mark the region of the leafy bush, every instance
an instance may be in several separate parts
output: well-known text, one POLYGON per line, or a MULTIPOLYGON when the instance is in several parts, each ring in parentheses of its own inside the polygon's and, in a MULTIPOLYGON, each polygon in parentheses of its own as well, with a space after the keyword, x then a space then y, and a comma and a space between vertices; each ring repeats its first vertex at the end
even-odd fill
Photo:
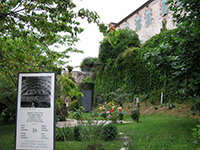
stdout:
MULTIPOLYGON (((195 139, 194 143, 199 145, 200 147, 200 125, 196 125, 197 128, 193 128, 192 131, 193 129, 193 134, 192 134, 195 139)), ((199 150, 200 150, 200 148, 198 149, 199 150)), ((200 120, 199 119, 199 121, 200 121, 200 120)))
POLYGON ((91 112, 90 116, 95 120, 101 119, 100 118, 100 114, 98 109, 95 109, 91 112))
POLYGON ((84 109, 81 105, 80 109, 76 109, 75 107, 75 112, 73 112, 72 117, 78 121, 81 120, 82 123, 82 118, 84 109))
POLYGON ((140 121, 139 120, 140 114, 140 109, 138 108, 135 107, 137 106, 133 106, 133 108, 131 110, 131 118, 136 122, 140 121))
POLYGON ((69 140, 67 141, 72 140, 73 140, 73 132, 72 128, 68 127, 65 127, 61 128, 56 127, 56 137, 55 135, 56 141, 64 141, 69 140))
POLYGON ((10 120, 8 119, 12 119, 11 118, 15 120, 15 107, 11 105, 11 106, 4 109, 0 115, 1 118, 2 116, 4 123, 6 123, 10 120))
POLYGON ((195 115, 196 115, 198 112, 200 116, 200 97, 199 96, 197 97, 192 99, 194 102, 192 107, 190 111, 190 114, 195 115))
POLYGON ((128 94, 123 91, 123 88, 121 88, 117 89, 115 92, 111 92, 110 95, 111 99, 115 101, 117 104, 117 105, 122 106, 125 101, 127 100, 128 94))
POLYGON ((69 114, 68 113, 68 109, 65 104, 61 104, 63 105, 56 105, 56 120, 59 121, 66 121, 66 117, 67 118, 69 114))
POLYGON ((109 140, 110 141, 115 140, 116 136, 117 136, 118 132, 116 125, 112 123, 108 124, 103 127, 103 131, 102 132, 104 136, 103 137, 102 136, 103 140, 108 141, 109 140))
POLYGON ((78 125, 74 127, 73 131, 74 139, 77 141, 81 141, 81 128, 83 128, 79 125, 78 125))
POLYGON ((101 140, 104 135, 102 132, 104 126, 106 122, 107 121, 94 121, 93 118, 88 118, 87 121, 87 123, 83 122, 81 124, 81 141, 89 142, 92 141, 96 141, 94 140, 98 141, 101 140))
POLYGON ((167 108, 170 109, 175 108, 175 105, 170 102, 167 103, 167 108))
POLYGON ((116 104, 115 106, 116 103, 113 101, 112 101, 108 103, 106 101, 105 104, 107 105, 104 105, 100 107, 99 106, 100 114, 98 114, 106 120, 108 119, 110 120, 114 123, 117 123, 117 120, 120 120, 122 122, 124 115, 125 113, 126 115, 126 111, 123 110, 121 106, 119 108, 116 104))
POLYGON ((69 105, 69 109, 72 111, 76 111, 77 108, 78 110, 79 105, 78 107, 78 102, 79 101, 76 100, 72 101, 69 105))
POLYGON ((87 146, 87 150, 104 150, 103 146, 101 145, 103 144, 92 144, 87 146))

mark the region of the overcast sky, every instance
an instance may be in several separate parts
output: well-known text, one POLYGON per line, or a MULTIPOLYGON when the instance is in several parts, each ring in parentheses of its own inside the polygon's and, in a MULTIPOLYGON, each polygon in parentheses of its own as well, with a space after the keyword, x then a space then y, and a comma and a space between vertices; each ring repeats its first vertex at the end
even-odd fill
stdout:
MULTIPOLYGON (((148 0, 122 0, 124 1, 118 0, 73 0, 77 7, 77 9, 86 8, 90 10, 91 11, 96 11, 97 13, 100 17, 102 22, 106 23, 104 24, 108 24, 111 22, 117 23, 127 16, 139 7, 144 4, 148 0)), ((76 45, 77 48, 84 51, 84 54, 78 53, 76 53, 70 54, 70 58, 71 62, 67 65, 75 66, 79 66, 85 57, 98 57, 99 47, 100 43, 103 39, 103 34, 99 32, 97 25, 93 23, 89 24, 88 24, 86 20, 80 20, 81 26, 84 30, 79 36, 80 40, 76 45)), ((80 68, 74 68, 73 71, 80 71, 80 68)))

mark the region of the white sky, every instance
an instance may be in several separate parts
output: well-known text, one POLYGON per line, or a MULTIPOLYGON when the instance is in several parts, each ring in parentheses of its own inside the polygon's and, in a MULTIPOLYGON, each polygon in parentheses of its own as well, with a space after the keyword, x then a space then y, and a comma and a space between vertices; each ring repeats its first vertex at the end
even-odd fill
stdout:
MULTIPOLYGON (((111 22, 117 23, 123 19, 127 16, 146 2, 148 1, 146 0, 122 0, 124 1, 118 0, 73 0, 77 7, 77 9, 79 9, 83 8, 88 9, 91 11, 96 11, 97 13, 100 17, 102 22, 106 23, 104 24, 108 24, 111 22)), ((89 57, 98 57, 99 47, 100 43, 103 39, 103 34, 99 32, 97 25, 93 23, 89 24, 87 23, 86 19, 84 20, 80 20, 80 26, 85 30, 80 34, 77 36, 81 39, 80 40, 76 45, 76 49, 77 48, 84 51, 84 54, 78 53, 72 53, 70 54, 70 58, 71 62, 67 65, 75 66, 79 66, 83 60, 84 58, 89 57)), ((74 68, 73 71, 80 71, 79 67, 78 68, 74 68)))

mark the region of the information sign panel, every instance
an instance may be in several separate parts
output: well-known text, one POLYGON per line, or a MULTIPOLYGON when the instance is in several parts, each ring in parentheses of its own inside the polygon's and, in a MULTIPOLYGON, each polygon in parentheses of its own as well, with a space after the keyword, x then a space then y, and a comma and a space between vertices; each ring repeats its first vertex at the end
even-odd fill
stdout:
POLYGON ((55 94, 56 78, 56 74, 51 72, 43 73, 18 73, 18 83, 17 102, 16 127, 15 148, 17 150, 55 150, 55 94))

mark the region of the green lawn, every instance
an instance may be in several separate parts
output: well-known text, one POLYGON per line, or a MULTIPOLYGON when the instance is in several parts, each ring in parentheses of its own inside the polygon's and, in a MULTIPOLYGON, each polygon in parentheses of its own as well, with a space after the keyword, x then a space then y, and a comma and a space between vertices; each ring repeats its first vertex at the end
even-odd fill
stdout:
POLYGON ((8 125, 0 124, 0 150, 14 150, 15 138, 15 126, 14 122, 12 122, 10 123, 6 124, 8 125))
MULTIPOLYGON (((138 124, 133 122, 129 124, 117 124, 118 131, 123 133, 123 135, 129 138, 125 141, 129 143, 127 146, 132 150, 172 150, 194 150, 199 147, 193 143, 194 139, 193 140, 192 132, 191 128, 195 128, 199 123, 198 119, 187 117, 170 116, 156 115, 142 115, 138 124)), ((119 138, 123 136, 119 136, 115 141, 93 141, 89 142, 67 141, 63 142, 59 141, 56 141, 56 150, 86 150, 88 145, 94 144, 101 144, 105 150, 118 150, 122 148, 124 139, 119 138)), ((14 150, 14 142, 15 128, 14 124, 2 125, 1 123, 0 128, 0 150, 14 150)), ((130 116, 126 115, 124 120, 131 121, 130 116)))

